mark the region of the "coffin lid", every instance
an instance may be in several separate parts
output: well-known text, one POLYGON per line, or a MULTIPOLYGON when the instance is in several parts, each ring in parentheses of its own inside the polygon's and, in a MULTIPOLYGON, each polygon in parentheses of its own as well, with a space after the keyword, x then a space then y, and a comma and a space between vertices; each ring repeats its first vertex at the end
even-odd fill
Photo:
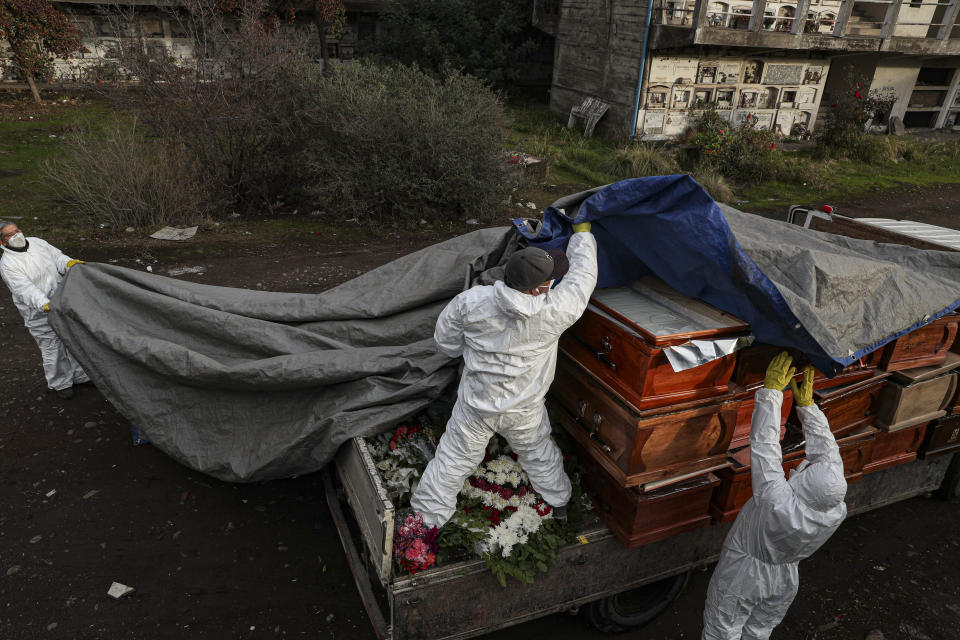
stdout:
POLYGON ((652 344, 660 346, 680 344, 693 339, 710 339, 747 333, 750 327, 741 320, 702 301, 685 297, 657 278, 648 276, 640 279, 627 286, 596 290, 591 299, 591 305, 622 323, 652 344))
POLYGON ((882 371, 875 371, 873 376, 857 382, 822 388, 814 390, 814 396, 818 401, 833 400, 849 394, 858 392, 885 383, 885 379, 892 374, 882 371))
POLYGON ((910 384, 930 379, 947 372, 960 366, 960 354, 948 350, 946 358, 943 364, 904 370, 894 372, 894 379, 905 384, 910 384))

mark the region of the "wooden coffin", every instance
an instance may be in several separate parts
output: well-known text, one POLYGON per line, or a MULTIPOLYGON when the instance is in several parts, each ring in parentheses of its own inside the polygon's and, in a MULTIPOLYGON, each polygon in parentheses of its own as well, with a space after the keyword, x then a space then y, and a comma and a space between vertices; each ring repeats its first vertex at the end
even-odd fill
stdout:
MULTIPOLYGON (((738 408, 736 423, 730 445, 730 450, 738 449, 748 445, 752 420, 752 416, 755 405, 755 398, 751 396, 741 401, 738 408)), ((793 400, 792 391, 786 390, 784 396, 781 411, 781 430, 780 435, 781 441, 786 433, 786 425, 793 406, 793 400)))
MULTIPOLYGON (((731 381, 738 389, 738 395, 743 396, 751 395, 763 385, 766 371, 772 359, 786 349, 782 347, 764 344, 756 344, 737 351, 737 361, 731 381)), ((839 385, 857 382, 871 377, 876 369, 880 358, 880 351, 874 351, 844 369, 833 378, 829 378, 818 370, 814 379, 814 388, 834 387, 839 385)), ((799 367, 795 380, 800 383, 802 375, 799 367)))
POLYGON ((869 473, 915 460, 924 438, 928 422, 918 424, 892 432, 878 432, 876 436, 869 461, 863 466, 863 473, 869 473))
MULTIPOLYGON (((925 381, 960 368, 960 352, 948 351, 942 364, 894 372, 891 379, 897 382, 908 386, 915 383, 925 381)), ((960 414, 960 380, 958 380, 957 388, 954 392, 953 397, 949 400, 944 408, 948 414, 960 414)))
POLYGON ((950 373, 908 385, 904 385, 889 379, 878 397, 876 426, 883 431, 893 431, 939 418, 946 414, 944 408, 952 399, 956 390, 957 374, 950 373))
POLYGON ((947 315, 936 320, 905 335, 886 345, 883 349, 879 365, 882 370, 895 371, 942 364, 956 337, 960 315, 947 315))
POLYGON ((596 513, 623 544, 629 548, 634 548, 671 537, 680 533, 708 525, 711 520, 708 509, 711 496, 719 481, 716 476, 708 472, 646 493, 635 487, 624 487, 612 479, 590 455, 581 455, 584 470, 583 487, 593 502, 596 513))
POLYGON ((929 423, 924 441, 919 452, 919 457, 923 459, 932 458, 960 450, 960 416, 948 416, 929 423))
MULTIPOLYGON (((750 449, 747 447, 731 454, 731 466, 714 472, 721 481, 711 498, 710 515, 719 522, 727 522, 734 519, 742 507, 752 496, 752 488, 750 458, 750 449)), ((874 427, 865 426, 837 439, 848 485, 857 482, 862 478, 864 465, 871 459, 872 450, 877 431, 874 427)), ((798 432, 799 427, 790 424, 784 443, 783 466, 785 475, 789 478, 789 472, 805 459, 805 451, 797 445, 803 441, 802 431, 798 432)))
POLYGON ((694 472, 714 469, 727 463, 726 455, 736 418, 738 401, 730 400, 709 404, 691 403, 639 411, 577 363, 561 354, 550 394, 552 400, 566 411, 566 416, 560 420, 563 426, 620 486, 634 486, 694 472))
MULTIPOLYGON (((833 387, 822 388, 814 391, 814 400, 827 418, 831 431, 838 437, 854 431, 863 426, 874 426, 878 398, 886 383, 886 378, 891 374, 877 370, 872 377, 855 383, 833 387)), ((799 425, 799 420, 794 411, 791 421, 799 425)))
POLYGON ((645 409, 726 394, 736 358, 734 353, 683 371, 675 372, 663 349, 695 340, 733 339, 747 333, 748 327, 743 322, 700 301, 684 298, 657 279, 647 278, 626 287, 597 290, 583 316, 561 337, 560 348, 571 358, 578 361, 636 408, 645 409))

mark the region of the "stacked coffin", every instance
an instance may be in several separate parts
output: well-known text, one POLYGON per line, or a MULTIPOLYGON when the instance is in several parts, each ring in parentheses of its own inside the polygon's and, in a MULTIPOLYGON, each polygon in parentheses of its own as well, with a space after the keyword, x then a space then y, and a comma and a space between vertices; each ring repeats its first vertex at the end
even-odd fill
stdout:
MULTIPOLYGON (((960 355, 949 351, 957 333, 958 317, 951 314, 904 336, 873 352, 831 379, 816 375, 814 399, 826 416, 838 443, 848 483, 858 482, 863 475, 922 457, 960 450, 960 409, 956 370, 960 365, 960 355)), ((711 501, 710 514, 719 521, 731 521, 751 496, 749 447, 737 448, 741 441, 735 438, 731 453, 731 467, 716 472, 721 481, 711 501)), ((734 382, 747 381, 754 390, 762 385, 759 367, 770 360, 778 348, 758 346, 742 350, 734 377, 734 382)), ((784 468, 786 474, 803 460, 802 431, 796 411, 785 409, 784 468)))
POLYGON ((575 439, 585 470, 584 484, 606 524, 628 547, 639 546, 710 523, 709 501, 719 482, 715 472, 731 465, 728 456, 741 402, 730 382, 737 361, 733 345, 750 331, 743 322, 700 301, 684 298, 652 277, 622 288, 597 290, 582 318, 561 339, 557 374, 550 392, 555 418, 575 439), (710 361, 677 372, 668 359, 680 357, 668 349, 696 341, 686 356, 710 361))
MULTIPOLYGON (((734 350, 750 332, 746 323, 705 303, 683 297, 655 278, 644 278, 627 287, 597 290, 582 318, 561 337, 556 376, 550 391, 552 418, 571 434, 585 470, 584 486, 608 527, 629 547, 639 546, 717 521, 731 521, 751 496, 749 435, 754 393, 762 386, 767 365, 782 348, 762 344, 734 350)), ((948 316, 906 335, 861 359, 831 379, 818 373, 814 382, 816 402, 827 416, 838 443, 848 482, 855 482, 867 473, 927 455, 932 456, 960 449, 960 400, 955 369, 960 366, 960 356, 949 351, 957 332, 958 316, 948 316)), ((803 436, 789 390, 785 393, 781 424, 785 474, 804 460, 803 436)))

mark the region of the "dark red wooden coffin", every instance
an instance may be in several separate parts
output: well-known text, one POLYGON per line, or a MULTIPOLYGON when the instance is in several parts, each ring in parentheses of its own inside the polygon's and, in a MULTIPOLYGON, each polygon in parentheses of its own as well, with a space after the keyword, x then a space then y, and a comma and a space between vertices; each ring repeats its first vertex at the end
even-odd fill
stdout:
POLYGON ((876 436, 870 459, 863 467, 863 473, 869 473, 915 460, 924 438, 928 423, 924 422, 892 432, 879 431, 876 436))
POLYGON ((903 336, 888 344, 883 348, 879 366, 886 371, 895 371, 942 364, 957 335, 960 316, 948 315, 938 319, 903 336))
MULTIPOLYGON (((776 355, 785 350, 784 348, 765 344, 755 344, 737 351, 737 361, 731 381, 739 388, 739 395, 751 395, 759 388, 763 386, 766 371, 771 361, 776 355)), ((814 389, 830 387, 857 382, 871 377, 876 369, 881 355, 881 351, 874 351, 844 369, 831 379, 817 370, 814 381, 814 389)), ((795 379, 799 384, 802 375, 799 367, 795 379)))
MULTIPOLYGON (((710 511, 713 518, 721 522, 726 522, 734 519, 742 507, 752 496, 752 488, 750 460, 750 449, 747 447, 731 454, 732 466, 714 472, 721 481, 711 498, 710 511)), ((847 481, 852 484, 862 479, 864 465, 870 460, 877 431, 874 427, 866 426, 837 439, 847 481)), ((784 443, 783 467, 785 475, 805 459, 805 451, 795 444, 802 442, 802 434, 795 425, 790 425, 784 443)))
POLYGON ((719 481, 713 473, 704 473, 645 493, 635 487, 623 487, 613 480, 592 457, 581 451, 578 453, 584 468, 583 487, 593 502, 596 513, 624 545, 630 549, 668 538, 680 533, 708 525, 711 519, 708 513, 710 498, 719 481))
POLYGON ((561 337, 560 348, 571 358, 579 362, 636 408, 647 409, 693 400, 726 395, 736 358, 734 353, 683 371, 675 372, 664 351, 666 347, 680 345, 691 340, 733 339, 748 333, 748 326, 741 321, 703 302, 682 297, 659 280, 647 278, 627 287, 597 290, 582 318, 561 337))
MULTIPOLYGON (((879 396, 886 383, 886 378, 891 374, 876 370, 872 377, 850 384, 822 388, 814 391, 814 400, 826 417, 832 433, 837 437, 850 433, 864 426, 873 426, 876 418, 876 408, 879 396)), ((799 426, 799 419, 794 411, 790 420, 799 426)))
POLYGON ((555 378, 549 393, 552 401, 567 411, 569 419, 561 421, 563 425, 588 453, 619 486, 635 486, 693 472, 710 470, 727 464, 726 454, 733 431, 739 402, 727 397, 725 401, 707 403, 702 401, 639 411, 577 363, 562 354, 559 358, 555 378))
MULTIPOLYGON (((748 445, 752 421, 752 416, 755 405, 755 398, 751 396, 742 400, 739 405, 736 423, 730 446, 730 450, 738 449, 748 445)), ((786 433, 786 424, 793 405, 792 391, 788 390, 784 392, 783 403, 781 409, 781 430, 780 435, 781 441, 786 433)))
POLYGON ((919 457, 923 459, 931 458, 950 453, 960 451, 960 416, 948 416, 929 423, 924 441, 919 452, 919 457))

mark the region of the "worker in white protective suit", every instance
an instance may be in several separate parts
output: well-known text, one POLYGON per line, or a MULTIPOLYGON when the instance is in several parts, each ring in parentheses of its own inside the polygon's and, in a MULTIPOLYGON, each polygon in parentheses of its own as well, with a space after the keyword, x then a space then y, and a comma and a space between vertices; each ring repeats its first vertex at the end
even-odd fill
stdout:
POLYGON ((40 348, 47 385, 61 398, 68 399, 74 397, 73 386, 90 380, 79 365, 68 352, 48 322, 47 314, 50 309, 50 298, 58 287, 68 269, 84 262, 72 259, 42 239, 33 237, 27 238, 15 224, 8 222, 0 222, 0 246, 4 247, 0 261, 0 276, 11 292, 14 304, 20 312, 28 329, 40 348))
POLYGON ((530 247, 514 253, 505 266, 504 279, 491 286, 476 286, 456 296, 439 315, 434 336, 440 350, 451 357, 464 357, 464 367, 458 391, 458 399, 436 451, 411 498, 411 507, 421 513, 426 527, 443 526, 454 514, 457 496, 465 481, 482 461, 488 441, 497 432, 506 439, 537 492, 551 505, 555 517, 566 518, 566 507, 571 495, 571 483, 563 469, 561 452, 551 438, 551 427, 543 400, 554 377, 559 336, 585 311, 597 281, 597 247, 588 222, 575 225, 566 252, 555 248, 549 252, 530 247), (562 281, 551 289, 554 280, 565 275, 562 281))
POLYGON ((825 416, 813 402, 813 368, 805 368, 800 386, 794 382, 790 356, 785 351, 773 359, 766 374, 764 387, 756 392, 750 439, 751 474, 753 497, 744 505, 724 543, 720 560, 710 581, 704 615, 703 640, 766 639, 784 617, 798 590, 798 562, 812 555, 837 529, 848 513, 844 502, 847 486, 839 450, 825 416), (779 441, 782 391, 790 383, 805 438, 806 459, 785 480, 779 441))

